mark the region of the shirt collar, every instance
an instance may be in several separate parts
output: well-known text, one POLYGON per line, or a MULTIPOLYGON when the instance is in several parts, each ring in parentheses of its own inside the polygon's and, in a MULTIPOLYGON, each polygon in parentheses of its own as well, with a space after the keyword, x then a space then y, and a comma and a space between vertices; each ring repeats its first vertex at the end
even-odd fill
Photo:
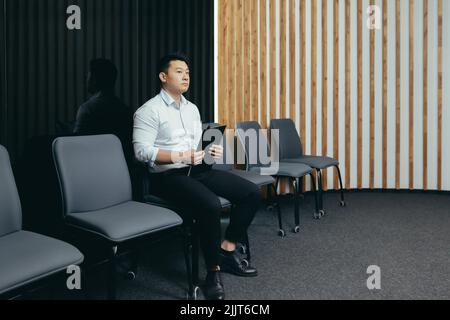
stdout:
MULTIPOLYGON (((161 97, 167 106, 169 106, 176 103, 175 102, 175 101, 163 88, 160 93, 161 97)), ((186 98, 182 95, 181 96, 181 105, 185 105, 189 103, 188 102, 186 98)))

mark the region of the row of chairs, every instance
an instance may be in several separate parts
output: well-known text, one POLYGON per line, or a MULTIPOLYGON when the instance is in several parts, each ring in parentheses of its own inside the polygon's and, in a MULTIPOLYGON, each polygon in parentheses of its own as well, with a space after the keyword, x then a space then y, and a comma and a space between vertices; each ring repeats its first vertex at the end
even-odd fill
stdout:
MULTIPOLYGON (((261 174, 264 167, 272 164, 265 164, 257 157, 256 162, 252 162, 252 153, 260 154, 259 150, 255 150, 254 145, 265 148, 266 153, 270 155, 270 146, 262 135, 256 135, 258 141, 250 147, 247 133, 251 130, 258 132, 261 128, 257 122, 242 122, 237 124, 238 139, 245 152, 246 164, 246 170, 238 170, 234 164, 217 164, 213 166, 214 169, 228 171, 254 183, 261 188, 267 187, 269 204, 277 209, 279 229, 279 236, 284 237, 286 233, 283 228, 281 210, 278 201, 277 189, 281 178, 287 178, 293 184, 295 204, 295 226, 293 230, 296 234, 300 231, 299 202, 301 187, 301 179, 307 175, 311 177, 315 199, 315 207, 314 218, 319 219, 326 213, 323 206, 321 171, 332 166, 336 168, 341 179, 338 161, 329 157, 309 156, 303 154, 301 142, 293 122, 289 119, 271 121, 271 129, 279 130, 280 137, 279 142, 280 162, 278 166, 278 170, 274 176, 261 174), (315 179, 313 174, 315 170, 317 174, 317 193, 315 179)), ((188 256, 192 256, 192 276, 189 280, 189 297, 193 299, 197 298, 198 282, 198 237, 196 233, 196 220, 189 221, 188 238, 192 239, 189 243, 188 256)), ((152 194, 146 174, 140 174, 144 177, 143 187, 144 202, 168 208, 176 212, 180 212, 180 208, 175 207, 170 203, 152 194)), ((241 248, 249 262, 251 258, 249 240, 247 235, 245 242, 241 248)), ((223 210, 232 209, 231 203, 226 199, 219 197, 223 210)), ((224 139, 224 158, 227 159, 228 142, 225 134, 224 139)), ((340 205, 345 206, 343 190, 341 181, 341 198, 340 205)), ((205 124, 204 127, 210 126, 214 127, 215 124, 205 124)))
MULTIPOLYGON (((184 223, 177 213, 178 209, 146 192, 145 203, 132 201, 132 193, 131 180, 119 140, 113 136, 90 136, 88 137, 59 137, 53 142, 53 156, 60 184, 63 207, 63 219, 69 232, 87 234, 110 248, 107 297, 113 300, 116 296, 116 271, 118 247, 126 243, 156 235, 163 231, 176 230, 182 233, 189 288, 187 298, 196 299, 198 294, 198 243, 195 228, 195 221, 184 223)), ((60 273, 71 265, 80 265, 84 258, 78 249, 62 241, 34 234, 21 230, 21 210, 7 151, 1 146, 0 151, 0 176, 5 183, 1 184, 0 203, 0 295, 8 293, 46 277, 60 273)), ((334 164, 339 171, 338 164, 330 158, 305 156, 301 152, 301 144, 294 125, 287 120, 273 120, 270 128, 280 130, 280 170, 274 177, 262 175, 260 163, 250 163, 249 147, 244 135, 247 130, 260 130, 260 125, 255 122, 238 123, 238 136, 246 152, 247 162, 247 170, 237 170, 231 165, 216 165, 217 169, 229 171, 253 182, 261 187, 265 186, 275 194, 280 177, 288 177, 292 183, 295 191, 295 232, 299 232, 299 179, 310 174, 314 186, 313 169, 317 171, 319 193, 321 199, 321 180, 320 170, 334 164), (296 141, 300 145, 293 148, 296 141), (295 131, 296 140, 291 134, 295 131), (301 154, 295 154, 294 149, 301 154)), ((282 225, 280 206, 277 204, 280 237, 285 235, 282 225)), ((248 237, 242 248, 250 261, 250 249, 248 237)), ((221 198, 223 209, 231 209, 231 203, 226 199, 221 198)), ((270 152, 270 145, 265 141, 258 146, 265 145, 270 152)), ((319 211, 317 197, 315 217, 319 211)), ((345 204, 342 195, 341 205, 345 204)))
MULTIPOLYGON (((103 136, 61 137, 54 140, 52 150, 61 192, 63 208, 63 219, 66 230, 73 237, 88 238, 109 248, 107 283, 107 299, 116 299, 116 275, 119 247, 137 241, 158 236, 162 231, 177 230, 182 235, 189 288, 188 298, 197 299, 199 289, 198 272, 198 237, 196 233, 195 221, 184 223, 173 206, 161 199, 147 195, 145 203, 133 201, 131 180, 120 142, 117 137, 110 135, 103 136)), ((78 249, 71 245, 59 240, 21 230, 21 211, 19 198, 6 148, 0 147, 0 175, 2 182, 0 209, 0 296, 12 297, 37 283, 39 279, 61 275, 72 265, 80 265, 85 258, 78 249)), ((274 180, 270 177, 263 177, 253 173, 230 169, 235 173, 242 175, 261 186, 273 184, 274 180)), ((231 203, 226 199, 221 198, 222 208, 231 209, 231 203)), ((249 261, 250 250, 248 239, 243 247, 249 261)))
POLYGON ((39 283, 44 278, 53 277, 65 271, 71 265, 79 266, 85 258, 78 249, 68 243, 42 235, 22 230, 22 214, 21 205, 7 150, 2 146, 0 146, 0 259, 0 296, 13 297, 21 291, 39 283))
MULTIPOLYGON (((303 178, 307 176, 311 176, 312 189, 315 199, 315 211, 313 215, 315 219, 319 219, 326 214, 323 204, 323 190, 322 171, 334 166, 337 171, 340 183, 340 206, 345 207, 344 193, 341 175, 339 167, 339 162, 335 159, 326 156, 304 155, 301 141, 294 123, 291 119, 273 119, 270 124, 270 130, 277 130, 279 138, 273 141, 279 145, 274 146, 278 153, 278 171, 273 175, 276 179, 274 189, 277 190, 281 178, 287 178, 294 191, 295 217, 295 223, 294 232, 298 233, 300 229, 300 223, 299 202, 303 178), (314 172, 316 173, 317 182, 314 176, 314 172)), ((255 144, 251 146, 250 136, 249 132, 260 132, 261 128, 260 124, 255 121, 237 122, 237 136, 246 156, 246 171, 261 174, 263 170, 272 165, 263 162, 260 156, 264 154, 271 155, 271 146, 264 135, 260 134, 256 135, 257 140, 255 144), (264 152, 260 152, 262 147, 264 152)), ((285 233, 282 224, 281 214, 279 210, 279 235, 284 237, 285 233)))
MULTIPOLYGON (((133 201, 131 180, 120 141, 117 137, 111 135, 57 138, 53 143, 53 155, 61 190, 63 209, 63 218, 67 233, 88 237, 96 242, 109 247, 107 299, 116 299, 116 277, 118 246, 128 244, 133 245, 134 242, 156 236, 163 232, 171 230, 179 231, 183 221, 176 213, 165 208, 133 201)), ((69 266, 80 266, 84 259, 83 254, 74 246, 59 240, 21 230, 21 211, 20 202, 7 151, 4 147, 0 146, 0 218, 0 295, 7 298, 12 297, 34 285, 41 279, 62 274, 69 266)))

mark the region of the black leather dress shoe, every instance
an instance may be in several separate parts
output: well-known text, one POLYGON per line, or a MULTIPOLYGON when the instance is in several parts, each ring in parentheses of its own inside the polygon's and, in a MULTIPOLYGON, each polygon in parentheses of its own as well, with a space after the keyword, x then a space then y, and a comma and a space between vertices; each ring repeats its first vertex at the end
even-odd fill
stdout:
POLYGON ((208 272, 206 278, 203 292, 207 300, 224 300, 225 298, 225 294, 223 285, 221 280, 220 273, 221 272, 219 272, 214 271, 208 272))
POLYGON ((253 277, 257 276, 257 270, 243 261, 236 252, 237 251, 231 252, 226 252, 221 249, 220 256, 221 263, 220 265, 221 271, 244 277, 253 277))

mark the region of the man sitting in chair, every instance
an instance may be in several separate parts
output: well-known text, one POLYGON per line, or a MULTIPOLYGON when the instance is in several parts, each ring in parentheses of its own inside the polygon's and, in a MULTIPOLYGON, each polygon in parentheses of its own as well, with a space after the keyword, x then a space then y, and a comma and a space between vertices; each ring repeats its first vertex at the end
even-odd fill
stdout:
MULTIPOLYGON (((151 185, 155 188, 158 195, 193 215, 198 220, 201 246, 205 259, 207 270, 204 293, 207 299, 224 299, 224 290, 219 271, 245 277, 256 276, 258 270, 244 263, 236 251, 236 244, 242 242, 259 206, 261 196, 257 186, 231 173, 215 170, 208 166, 201 165, 205 156, 205 151, 196 151, 202 137, 202 125, 198 109, 182 95, 188 91, 190 85, 189 64, 187 58, 179 54, 170 54, 161 59, 158 70, 159 79, 162 87, 160 93, 137 110, 134 117, 133 141, 135 156, 139 161, 147 163, 151 173, 151 185), (225 240, 221 242, 221 226, 220 222, 221 204, 218 196, 228 199, 235 206, 230 217, 230 223, 226 231, 225 240)), ((208 152, 212 158, 219 159, 223 157, 223 146, 213 145, 208 152)))

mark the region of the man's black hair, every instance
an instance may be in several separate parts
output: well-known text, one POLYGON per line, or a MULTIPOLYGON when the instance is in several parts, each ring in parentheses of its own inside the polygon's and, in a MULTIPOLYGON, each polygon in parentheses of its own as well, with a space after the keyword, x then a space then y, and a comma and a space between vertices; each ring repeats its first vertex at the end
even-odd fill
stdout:
POLYGON ((184 54, 180 53, 170 53, 160 59, 158 66, 158 78, 159 80, 159 75, 161 72, 168 73, 169 66, 172 61, 182 61, 186 63, 189 67, 189 61, 187 57, 184 54))
POLYGON ((116 67, 110 60, 104 59, 94 59, 90 61, 90 72, 92 77, 96 80, 97 87, 101 90, 106 89, 110 89, 114 88, 117 78, 118 72, 116 67))

